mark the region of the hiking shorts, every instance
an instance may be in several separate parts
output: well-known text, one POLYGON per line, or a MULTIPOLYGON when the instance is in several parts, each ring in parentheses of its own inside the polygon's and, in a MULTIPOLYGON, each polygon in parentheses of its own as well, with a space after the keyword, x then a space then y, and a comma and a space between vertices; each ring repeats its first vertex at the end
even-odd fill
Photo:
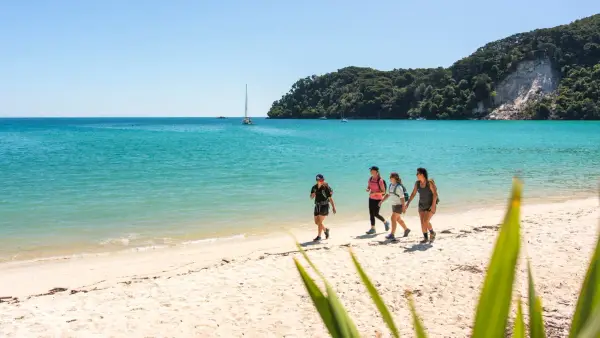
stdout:
POLYGON ((402 210, 403 208, 401 204, 399 205, 392 205, 392 212, 395 213, 402 214, 403 210, 402 210))
POLYGON ((328 216, 329 212, 329 204, 326 204, 322 205, 316 204, 314 208, 314 216, 328 216))

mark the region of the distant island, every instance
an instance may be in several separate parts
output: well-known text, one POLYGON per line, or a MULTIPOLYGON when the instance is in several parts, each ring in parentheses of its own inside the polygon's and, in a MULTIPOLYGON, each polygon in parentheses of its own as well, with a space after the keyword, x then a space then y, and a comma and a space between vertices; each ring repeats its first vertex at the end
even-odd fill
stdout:
POLYGON ((485 45, 469 56, 458 61, 448 68, 396 69, 389 71, 380 71, 372 68, 348 67, 322 75, 314 75, 298 80, 287 94, 273 104, 268 113, 269 118, 314 118, 393 119, 481 119, 600 120, 600 13, 565 25, 518 34, 485 45))

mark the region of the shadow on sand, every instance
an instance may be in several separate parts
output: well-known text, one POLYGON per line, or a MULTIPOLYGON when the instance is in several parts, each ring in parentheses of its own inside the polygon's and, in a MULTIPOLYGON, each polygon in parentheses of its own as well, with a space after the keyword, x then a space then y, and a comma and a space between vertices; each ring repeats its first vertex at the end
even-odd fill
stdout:
POLYGON ((375 234, 366 234, 354 237, 356 238, 354 239, 371 239, 383 234, 386 234, 384 233, 377 233, 375 234))
POLYGON ((405 252, 406 252, 425 251, 433 247, 430 243, 426 243, 422 244, 418 243, 420 244, 415 244, 411 247, 406 247, 404 251, 405 252))
POLYGON ((302 243, 299 245, 303 247, 308 247, 316 245, 323 244, 321 241, 310 241, 302 243))

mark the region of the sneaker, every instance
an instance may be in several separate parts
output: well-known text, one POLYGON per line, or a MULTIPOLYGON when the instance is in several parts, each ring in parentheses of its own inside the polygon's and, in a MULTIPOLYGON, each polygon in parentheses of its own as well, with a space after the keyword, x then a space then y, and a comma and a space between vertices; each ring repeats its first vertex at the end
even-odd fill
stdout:
POLYGON ((385 227, 385 231, 389 231, 390 227, 390 225, 389 221, 385 221, 384 226, 385 227))
POLYGON ((433 242, 434 241, 436 237, 436 233, 435 231, 431 231, 430 234, 430 242, 433 242))
POLYGON ((373 234, 376 234, 376 232, 375 228, 371 228, 370 230, 365 233, 369 235, 373 234))
POLYGON ((429 242, 429 240, 424 238, 423 240, 418 243, 422 244, 425 244, 429 242))
POLYGON ((329 228, 326 228, 324 232, 326 240, 327 239, 329 238, 329 228))
POLYGON ((392 240, 396 240, 395 235, 390 233, 390 234, 386 236, 386 239, 390 240, 394 241, 392 240))
POLYGON ((313 242, 321 241, 321 237, 319 236, 317 236, 317 237, 313 239, 313 242))
POLYGON ((404 233, 403 237, 407 237, 411 231, 410 229, 406 229, 405 231, 404 229, 404 233))

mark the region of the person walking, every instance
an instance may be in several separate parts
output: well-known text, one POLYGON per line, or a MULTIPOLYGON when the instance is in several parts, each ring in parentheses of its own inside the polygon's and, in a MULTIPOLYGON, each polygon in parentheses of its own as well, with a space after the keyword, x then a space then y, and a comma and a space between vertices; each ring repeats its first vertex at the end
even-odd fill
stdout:
POLYGON ((369 194, 369 208, 370 222, 371 228, 365 233, 371 235, 376 234, 375 223, 375 219, 377 219, 384 223, 385 230, 388 231, 389 229, 389 222, 385 220, 385 218, 380 215, 380 203, 383 199, 383 197, 386 193, 386 185, 385 181, 381 178, 378 166, 374 166, 370 168, 371 175, 369 178, 367 188, 366 190, 369 194))
POLYGON ((336 214, 336 209, 334 201, 332 197, 333 191, 329 184, 325 182, 324 176, 321 174, 316 175, 316 184, 311 189, 310 198, 313 199, 315 204, 313 213, 314 217, 314 221, 318 228, 318 236, 312 240, 315 241, 321 241, 321 234, 324 233, 327 240, 330 235, 329 228, 326 228, 323 223, 325 219, 329 214, 329 206, 331 203, 332 212, 336 214))
POLYGON ((428 178, 428 171, 424 168, 417 168, 417 180, 405 209, 407 209, 418 191, 419 197, 418 210, 421 223, 421 226, 424 238, 420 243, 426 243, 429 241, 428 236, 429 233, 431 243, 436 239, 436 232, 434 231, 431 222, 430 224, 431 219, 436 212, 436 207, 439 200, 436 186, 434 180, 428 178))
POLYGON ((407 228, 406 223, 401 219, 401 214, 405 212, 405 209, 408 198, 407 190, 403 185, 400 177, 398 173, 394 172, 390 174, 390 184, 384 197, 380 202, 380 207, 385 201, 390 200, 392 212, 391 221, 391 233, 385 238, 391 240, 396 240, 395 234, 398 223, 403 228, 404 232, 403 237, 407 237, 411 230, 407 228))

